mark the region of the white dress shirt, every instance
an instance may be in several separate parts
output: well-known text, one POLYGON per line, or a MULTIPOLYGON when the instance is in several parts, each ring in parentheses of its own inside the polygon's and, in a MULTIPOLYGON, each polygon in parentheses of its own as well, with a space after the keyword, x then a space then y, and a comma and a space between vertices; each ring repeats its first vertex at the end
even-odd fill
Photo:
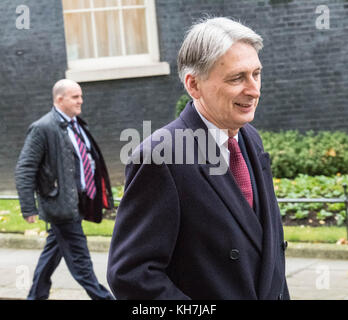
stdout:
MULTIPOLYGON (((75 134, 70 125, 69 124, 67 128, 69 137, 78 156, 80 161, 80 177, 81 187, 83 191, 85 188, 85 178, 83 164, 81 156, 77 142, 75 136, 75 134)), ((70 123, 71 119, 72 120, 76 121, 79 133, 81 134, 84 140, 86 146, 89 151, 90 147, 90 142, 87 136, 82 128, 78 125, 76 117, 71 118, 62 111, 57 107, 55 106, 56 111, 63 117, 60 121, 64 121, 64 119, 70 123)), ((93 161, 91 158, 90 154, 88 153, 89 158, 91 162, 92 175, 93 173, 94 175, 94 168, 93 161)))
MULTIPOLYGON (((201 118, 202 120, 206 125, 210 134, 211 134, 219 148, 221 153, 224 158, 224 159, 229 166, 230 162, 230 153, 228 149, 228 129, 221 129, 217 127, 203 116, 199 111, 195 105, 193 104, 194 105, 197 112, 201 118)), ((238 143, 238 132, 233 138, 237 140, 238 143)))

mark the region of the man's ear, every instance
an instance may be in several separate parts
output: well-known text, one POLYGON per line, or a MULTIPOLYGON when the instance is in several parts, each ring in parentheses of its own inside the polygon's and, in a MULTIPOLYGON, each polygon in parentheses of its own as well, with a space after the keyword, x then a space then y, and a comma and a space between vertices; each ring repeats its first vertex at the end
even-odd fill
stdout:
POLYGON ((194 76, 190 74, 186 74, 185 79, 185 87, 188 92, 192 98, 197 99, 197 100, 201 97, 199 80, 194 76))
POLYGON ((56 96, 56 97, 54 102, 58 104, 59 105, 60 105, 63 99, 63 96, 59 94, 56 96))

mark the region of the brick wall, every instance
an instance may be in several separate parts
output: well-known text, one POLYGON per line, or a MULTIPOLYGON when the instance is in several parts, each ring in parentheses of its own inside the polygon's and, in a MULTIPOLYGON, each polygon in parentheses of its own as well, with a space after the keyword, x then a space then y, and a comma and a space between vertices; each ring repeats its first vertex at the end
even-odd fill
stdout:
MULTIPOLYGON (((170 62, 171 74, 166 76, 82 83, 84 94, 83 116, 88 123, 103 152, 110 171, 113 185, 123 181, 123 167, 119 159, 119 152, 124 142, 119 142, 120 132, 126 128, 142 129, 142 120, 151 120, 153 130, 173 120, 175 103, 184 90, 177 77, 176 56, 185 32, 192 22, 206 14, 228 16, 241 20, 263 36, 265 47, 259 56, 264 67, 261 98, 254 124, 258 129, 341 130, 347 131, 348 107, 345 103, 348 99, 348 32, 348 2, 343 0, 271 0, 238 0, 157 0, 156 5, 160 43, 161 60, 170 62), (316 6, 325 4, 330 8, 330 30, 316 30, 315 21, 318 16, 315 12, 316 6)), ((57 0, 2 0, 0 4, 0 97, 0 191, 14 191, 13 171, 29 124, 48 111, 51 106, 51 88, 55 81, 63 77, 66 69, 66 57, 61 2, 57 0), (30 30, 17 30, 15 26, 17 5, 30 6, 30 30)))

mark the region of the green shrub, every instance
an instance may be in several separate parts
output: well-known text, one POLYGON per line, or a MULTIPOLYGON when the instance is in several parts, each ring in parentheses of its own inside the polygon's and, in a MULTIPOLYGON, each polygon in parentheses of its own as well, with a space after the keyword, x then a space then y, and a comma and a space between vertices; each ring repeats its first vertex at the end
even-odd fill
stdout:
POLYGON ((176 111, 175 115, 177 118, 185 107, 187 103, 187 102, 191 100, 191 97, 189 95, 185 94, 183 94, 179 99, 176 104, 176 111))
POLYGON ((330 176, 338 174, 348 174, 348 135, 344 132, 336 132, 322 131, 315 134, 312 130, 302 134, 293 130, 278 132, 259 131, 263 140, 265 150, 269 153, 272 161, 272 171, 274 176, 280 178, 294 178, 300 174, 317 175, 323 175, 330 176))
MULTIPOLYGON (((301 174, 305 174, 313 176, 320 175, 330 176, 338 174, 348 174, 348 134, 340 131, 333 132, 327 131, 320 131, 316 133, 313 131, 308 131, 303 134, 296 130, 290 130, 278 132, 265 131, 261 130, 259 131, 263 141, 265 151, 269 152, 272 163, 272 172, 275 177, 280 178, 294 178, 301 174)), ((176 116, 177 118, 191 98, 187 94, 183 94, 176 103, 176 116)))

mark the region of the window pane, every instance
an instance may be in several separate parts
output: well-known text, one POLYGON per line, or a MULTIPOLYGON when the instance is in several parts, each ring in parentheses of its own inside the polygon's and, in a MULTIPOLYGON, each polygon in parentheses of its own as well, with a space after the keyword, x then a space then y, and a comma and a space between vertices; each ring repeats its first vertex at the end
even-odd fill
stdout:
POLYGON ((119 2, 118 0, 94 0, 94 6, 95 8, 110 7, 117 7, 119 2))
POLYGON ((94 13, 96 26, 98 55, 99 57, 114 56, 118 56, 122 55, 121 44, 120 26, 119 19, 119 11, 103 11, 94 13))
POLYGON ((63 0, 63 9, 65 10, 82 9, 86 8, 90 8, 90 0, 63 0))
POLYGON ((70 14, 65 14, 65 30, 67 47, 68 61, 79 59, 91 58, 94 57, 93 48, 92 37, 91 18, 90 13, 74 13, 70 14))
POLYGON ((122 0, 122 4, 123 6, 138 5, 144 5, 144 0, 122 0))
POLYGON ((126 55, 133 54, 139 54, 148 53, 147 40, 146 30, 145 15, 145 9, 130 9, 128 10, 123 10, 124 29, 125 33, 126 51, 126 55))

